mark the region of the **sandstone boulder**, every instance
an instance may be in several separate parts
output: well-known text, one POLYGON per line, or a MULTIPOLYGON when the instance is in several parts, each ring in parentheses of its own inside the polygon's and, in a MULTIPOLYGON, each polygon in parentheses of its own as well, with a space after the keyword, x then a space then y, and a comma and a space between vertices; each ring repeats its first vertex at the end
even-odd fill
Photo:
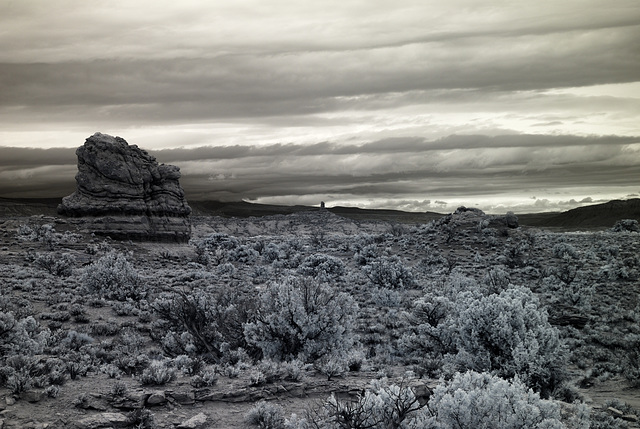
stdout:
POLYGON ((179 182, 180 172, 178 166, 159 164, 155 158, 136 146, 128 144, 123 138, 97 133, 86 139, 84 145, 75 150, 78 160, 77 189, 74 193, 64 198, 58 208, 58 214, 74 217, 81 217, 87 220, 89 230, 97 234, 123 239, 163 241, 189 241, 191 229, 189 217, 191 211, 179 182))

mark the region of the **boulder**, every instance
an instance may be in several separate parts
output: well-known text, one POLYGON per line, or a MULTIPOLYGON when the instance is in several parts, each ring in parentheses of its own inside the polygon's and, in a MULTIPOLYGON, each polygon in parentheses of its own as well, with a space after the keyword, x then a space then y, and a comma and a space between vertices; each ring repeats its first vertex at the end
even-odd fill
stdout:
POLYGON ((167 399, 164 392, 162 391, 155 391, 150 393, 146 401, 146 405, 148 406, 152 406, 163 405, 167 400, 167 399))
POLYGON ((74 193, 64 198, 58 208, 58 214, 73 217, 82 217, 86 222, 87 229, 95 234, 108 236, 118 239, 185 242, 190 238, 191 228, 189 217, 191 209, 186 201, 184 192, 179 183, 180 171, 178 167, 172 165, 158 164, 155 158, 136 146, 128 144, 124 139, 100 133, 96 133, 85 140, 85 144, 76 150, 78 161, 78 171, 76 175, 77 189, 74 193))
POLYGON ((180 429, 198 429, 203 427, 207 422, 207 417, 204 413, 200 413, 181 423, 178 427, 180 429))

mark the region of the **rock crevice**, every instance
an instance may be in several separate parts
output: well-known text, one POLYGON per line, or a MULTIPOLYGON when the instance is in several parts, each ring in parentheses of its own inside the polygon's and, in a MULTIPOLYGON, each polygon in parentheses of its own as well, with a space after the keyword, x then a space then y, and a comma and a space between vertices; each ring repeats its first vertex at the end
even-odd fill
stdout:
POLYGON ((155 158, 135 145, 130 145, 122 138, 100 133, 96 133, 85 140, 85 144, 76 150, 78 161, 78 171, 76 175, 77 189, 74 193, 64 198, 58 208, 58 213, 67 216, 86 218, 90 225, 89 229, 98 234, 127 239, 162 241, 189 241, 191 228, 189 217, 191 211, 179 182, 181 176, 179 168, 172 165, 158 164, 155 158))

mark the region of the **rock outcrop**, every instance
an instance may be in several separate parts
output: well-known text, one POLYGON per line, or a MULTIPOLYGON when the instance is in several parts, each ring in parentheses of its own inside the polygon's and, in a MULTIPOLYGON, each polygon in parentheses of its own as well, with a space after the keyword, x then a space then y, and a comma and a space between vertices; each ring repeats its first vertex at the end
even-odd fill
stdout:
POLYGON ((136 146, 128 144, 124 139, 96 132, 75 152, 78 158, 77 190, 72 194, 64 198, 58 208, 58 214, 74 217, 83 217, 87 222, 88 229, 97 234, 121 239, 186 242, 190 238, 191 228, 189 217, 191 210, 185 199, 184 192, 179 183, 180 173, 178 166, 158 164, 155 158, 136 146))

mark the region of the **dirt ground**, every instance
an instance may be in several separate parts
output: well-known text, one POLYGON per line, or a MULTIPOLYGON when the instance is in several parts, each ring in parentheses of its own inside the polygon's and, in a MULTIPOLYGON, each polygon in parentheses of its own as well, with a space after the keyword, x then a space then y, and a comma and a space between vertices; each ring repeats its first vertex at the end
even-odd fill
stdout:
MULTIPOLYGON (((258 386, 252 385, 249 372, 241 372, 231 377, 220 374, 216 385, 204 388, 192 388, 189 376, 180 373, 177 379, 163 386, 142 386, 135 377, 125 375, 115 379, 100 371, 90 370, 86 375, 65 381, 56 397, 46 396, 42 387, 33 387, 15 396, 6 387, 0 388, 0 428, 126 427, 121 418, 143 404, 153 415, 158 428, 189 427, 188 419, 204 414, 206 423, 200 427, 238 428, 249 427, 243 418, 257 401, 264 400, 281 405, 286 415, 303 413, 306 408, 332 394, 353 397, 364 390, 371 380, 386 375, 391 381, 400 380, 410 368, 390 362, 372 361, 364 364, 362 369, 330 380, 313 370, 307 371, 300 381, 279 381, 258 386), (127 400, 115 401, 113 395, 115 383, 127 385, 127 400)), ((45 216, 0 218, 0 283, 5 308, 21 306, 44 327, 66 331, 90 332, 94 324, 114 323, 120 327, 131 327, 143 333, 150 328, 134 315, 116 316, 109 306, 93 307, 87 297, 82 299, 88 320, 80 323, 71 318, 54 324, 50 318, 75 299, 71 291, 78 290, 79 275, 98 257, 87 250, 105 243, 104 237, 95 237, 83 230, 81 222, 45 216), (72 256, 74 263, 72 276, 62 278, 35 267, 29 255, 47 252, 62 252, 72 256), (20 227, 52 224, 56 232, 74 234, 69 241, 56 244, 53 251, 46 243, 19 238, 20 227)), ((361 235, 383 236, 388 250, 397 255, 410 267, 416 269, 427 252, 422 243, 406 238, 420 227, 391 224, 387 222, 355 221, 328 213, 317 212, 243 219, 193 217, 193 241, 217 232, 242 239, 269 241, 298 238, 316 244, 321 251, 343 259, 348 269, 355 269, 349 244, 361 235)), ((523 234, 542 234, 539 239, 570 243, 586 255, 589 247, 605 240, 607 245, 615 244, 623 252, 638 252, 638 237, 627 235, 612 238, 600 231, 569 234, 559 240, 560 234, 520 229, 498 237, 494 246, 480 246, 472 222, 458 231, 453 239, 441 237, 437 244, 440 252, 456 262, 456 268, 470 273, 490 267, 503 246, 523 234)), ((107 246, 129 256, 140 273, 152 285, 162 284, 163 279, 179 275, 196 256, 193 244, 119 242, 106 240, 107 246)), ((591 363, 572 368, 576 390, 586 403, 597 409, 614 398, 640 411, 640 390, 620 374, 599 372, 592 383, 581 383, 591 363)), ((639 293, 637 280, 614 281, 592 300, 589 318, 595 324, 608 309, 637 308, 639 293)), ((415 381, 416 388, 426 390, 437 385, 437 380, 423 378, 415 381)), ((522 283, 529 281, 523 269, 513 269, 512 281, 522 283)), ((362 305, 363 319, 375 320, 379 313, 362 305)), ((616 334, 630 332, 620 317, 616 322, 616 334)), ((567 328, 567 337, 583 338, 585 332, 567 328)), ((537 254, 529 250, 529 258, 546 258, 540 245, 537 254)), ((238 277, 254 268, 238 266, 238 277)), ((419 287, 407 293, 419 296, 419 287)), ((105 341, 106 337, 95 336, 95 342, 105 341)), ((556 259, 548 264, 561 264, 556 259)))

